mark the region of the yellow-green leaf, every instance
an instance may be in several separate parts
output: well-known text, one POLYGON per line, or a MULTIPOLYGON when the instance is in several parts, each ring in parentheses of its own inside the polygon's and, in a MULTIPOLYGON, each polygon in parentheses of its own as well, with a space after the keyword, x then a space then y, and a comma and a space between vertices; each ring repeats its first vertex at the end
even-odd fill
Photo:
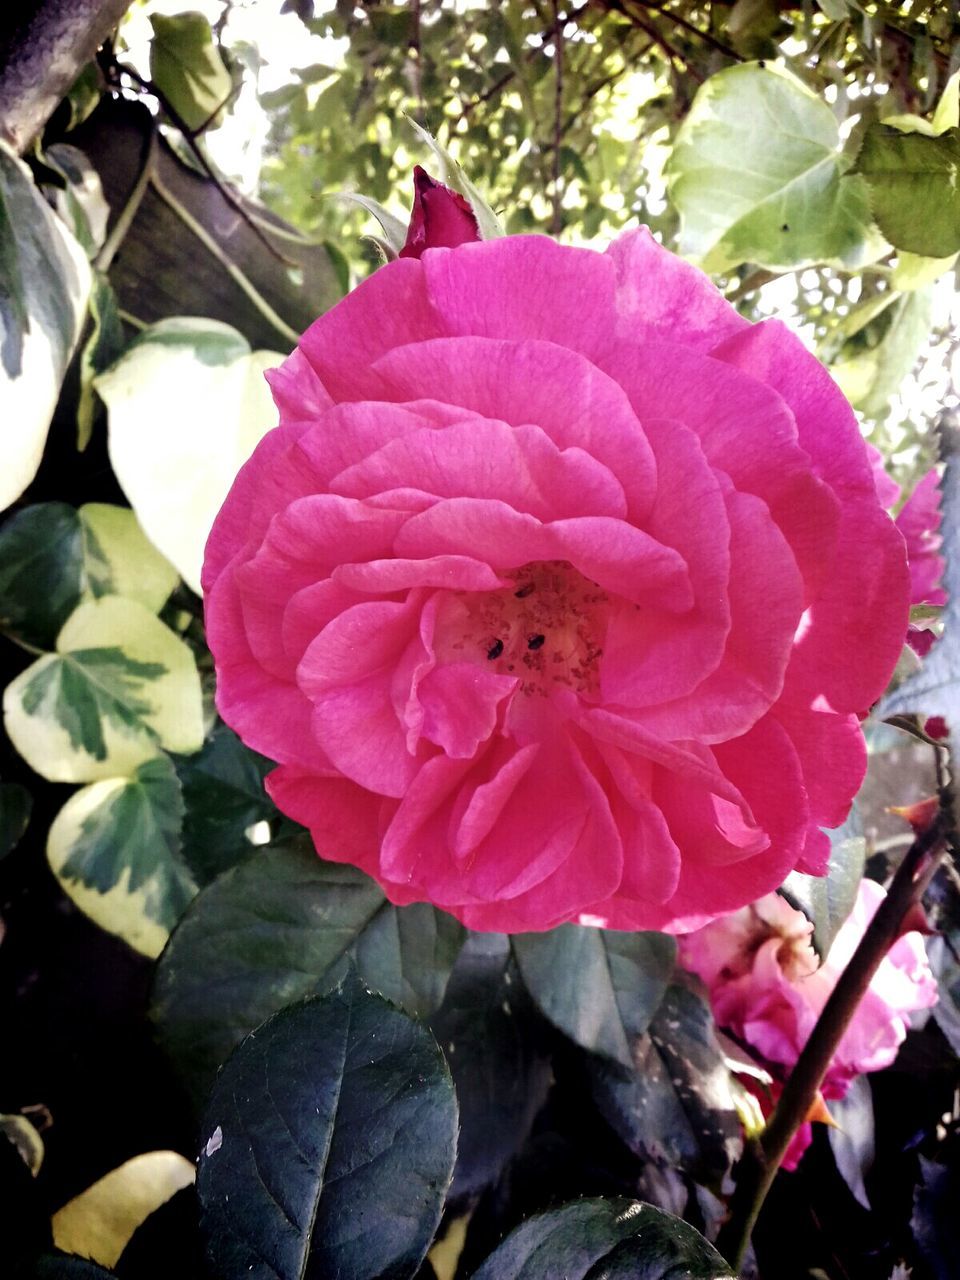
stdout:
POLYGON ((82 603, 69 618, 57 638, 57 652, 40 658, 9 685, 4 694, 4 724, 15 747, 35 771, 55 782, 85 782, 126 775, 164 747, 186 755, 200 748, 203 738, 201 687, 195 661, 189 648, 140 603, 115 596, 82 603))
POLYGON ((47 848, 48 861, 61 886, 81 910, 105 930, 123 938, 131 947, 155 959, 198 887, 180 854, 184 806, 179 781, 170 759, 161 755, 142 764, 131 777, 102 780, 80 790, 67 801, 51 825, 47 848))

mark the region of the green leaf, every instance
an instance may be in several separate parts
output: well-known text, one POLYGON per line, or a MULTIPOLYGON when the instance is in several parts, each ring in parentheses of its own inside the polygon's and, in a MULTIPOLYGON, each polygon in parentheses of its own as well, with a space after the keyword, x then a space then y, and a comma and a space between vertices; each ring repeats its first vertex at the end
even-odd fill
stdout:
POLYGON ((251 350, 242 335, 230 326, 209 319, 175 317, 157 323, 139 335, 116 364, 95 380, 94 387, 107 405, 109 454, 113 468, 150 541, 175 565, 188 585, 199 594, 203 548, 215 517, 239 469, 268 430, 276 425, 277 414, 262 374, 283 361, 281 353, 251 350))
POLYGON ((278 815, 264 789, 264 779, 274 764, 245 746, 233 731, 220 721, 214 728, 198 754, 177 761, 177 770, 182 786, 186 811, 183 831, 184 855, 200 885, 207 884, 250 854, 252 846, 244 833, 255 824, 278 815))
POLYGON ((884 248, 872 231, 864 181, 847 173, 848 162, 841 153, 837 123, 829 107, 789 72, 767 63, 745 63, 724 69, 704 82, 678 132, 666 169, 669 194, 681 217, 680 252, 698 261, 706 271, 723 272, 747 261, 772 270, 788 270, 820 261, 852 269, 876 258, 884 248))
POLYGON ((902 251, 898 255, 897 264, 891 273, 890 282, 892 290, 909 291, 923 289, 932 284, 955 265, 957 258, 956 254, 943 259, 927 258, 902 251))
POLYGON ((159 955, 171 930, 198 889, 181 855, 182 794, 176 773, 168 757, 160 756, 141 765, 130 777, 99 781, 76 792, 62 808, 51 826, 46 853, 52 869, 68 896, 101 927, 122 937, 134 948, 153 958, 159 955))
POLYGON ((179 580, 175 570, 148 542, 131 510, 106 504, 90 503, 77 510, 64 504, 52 502, 28 507, 12 516, 0 530, 0 629, 31 646, 51 648, 61 628, 82 598, 97 598, 109 594, 125 595, 155 612, 161 608, 179 580))
POLYGON ((91 278, 89 263, 81 246, 45 202, 35 186, 30 171, 4 143, 0 141, 0 399, 4 405, 0 429, 0 511, 17 499, 36 475, 62 380, 83 324, 91 278))
POLYGON ((953 127, 937 136, 902 132, 886 124, 874 123, 867 130, 857 162, 857 171, 868 183, 873 214, 883 234, 896 248, 932 258, 945 258, 960 250, 960 129, 953 127))
POLYGON ((87 157, 81 150, 67 143, 56 143, 42 152, 44 163, 64 179, 64 187, 54 188, 54 205, 63 222, 69 227, 89 258, 93 258, 104 242, 111 210, 104 196, 100 176, 87 157))
POLYGON ((32 806, 32 796, 21 784, 0 782, 0 859, 6 856, 19 842, 28 827, 32 806))
POLYGON ((82 349, 80 369, 80 390, 77 408, 78 449, 82 451, 86 448, 92 435, 98 399, 93 380, 118 359, 127 344, 116 298, 107 278, 101 272, 95 272, 89 303, 89 310, 93 327, 82 349))
POLYGON ((233 91, 232 80, 215 43, 209 20, 201 13, 188 12, 169 16, 158 14, 149 15, 154 34, 150 49, 150 78, 189 129, 197 131, 210 124, 233 91))
POLYGON ((831 850, 827 873, 824 877, 815 877, 796 872, 791 872, 780 889, 782 896, 813 923, 814 931, 811 941, 821 960, 826 957, 838 931, 853 909, 863 875, 866 857, 866 845, 859 814, 855 807, 845 825, 830 832, 831 850))
POLYGON ((342 976, 350 957, 355 958, 364 981, 422 1017, 438 1005, 465 932, 455 920, 427 906, 392 907, 374 882, 351 866, 322 862, 310 849, 300 848, 261 849, 202 891, 187 912, 156 970, 152 1014, 163 1044, 197 1095, 201 1096, 235 1043, 259 1022, 293 1000, 330 989, 342 976))
MULTIPOLYGON (((911 371, 929 338, 932 306, 932 293, 930 287, 911 291, 898 297, 887 294, 864 304, 868 309, 882 300, 887 303, 842 349, 838 357, 830 366, 830 371, 850 401, 868 417, 881 419, 886 416, 891 400, 911 371)), ((855 325, 856 311, 846 318, 847 325, 855 325)))
POLYGON ((730 1075, 717 1039, 709 1004, 690 988, 678 984, 670 986, 647 1031, 632 1042, 633 1068, 628 1075, 619 1067, 605 1064, 599 1057, 589 1061, 594 1098, 601 1113, 629 1148, 645 1160, 665 1159, 707 1185, 719 1185, 739 1154, 742 1138, 730 1075))
POLYGON ((676 940, 658 932, 625 933, 570 924, 542 933, 514 935, 512 945, 524 982, 540 1009, 551 1022, 583 1048, 610 1058, 629 1069, 633 1067, 632 1041, 646 1030, 666 991, 675 966, 676 940))
POLYGON ((51 781, 85 782, 125 775, 158 753, 159 745, 184 754, 198 750, 203 740, 200 680, 191 650, 141 604, 114 595, 81 604, 70 617, 57 638, 57 654, 41 657, 8 686, 4 695, 5 726, 13 744, 34 770, 51 781))
POLYGON ((256 1280, 298 1280, 306 1275, 405 1280, 416 1272, 437 1228, 453 1166, 456 1146, 457 1112, 452 1080, 431 1033, 383 999, 371 994, 352 976, 333 992, 287 1007, 263 1024, 236 1049, 218 1078, 205 1115, 197 1185, 208 1254, 218 1275, 256 1280))
POLYGON ((473 1280, 584 1280, 665 1280, 726 1280, 735 1276, 719 1253, 692 1226, 654 1206, 622 1198, 581 1200, 529 1219, 509 1235, 474 1275, 473 1280))
POLYGON ((386 245, 394 255, 398 254, 405 244, 408 227, 405 221, 391 213, 383 205, 369 197, 351 192, 338 193, 338 198, 361 206, 377 220, 383 232, 386 245))
POLYGON ((409 117, 408 122, 417 135, 428 147, 437 161, 439 172, 433 176, 464 197, 470 204, 477 219, 477 224, 481 239, 485 240, 504 236, 504 231, 499 219, 484 199, 480 191, 468 178, 461 167, 433 135, 409 117))
POLYGON ((507 937, 499 934, 470 934, 454 965, 441 1008, 430 1018, 430 1025, 449 1061, 459 1104, 461 1133, 450 1200, 468 1202, 499 1178, 508 1162, 524 1145, 553 1080, 545 1025, 538 1017, 518 972, 507 937))
POLYGON ((15 1273, 14 1280, 113 1280, 113 1273, 87 1259, 57 1251, 51 1251, 33 1259, 24 1271, 15 1273))

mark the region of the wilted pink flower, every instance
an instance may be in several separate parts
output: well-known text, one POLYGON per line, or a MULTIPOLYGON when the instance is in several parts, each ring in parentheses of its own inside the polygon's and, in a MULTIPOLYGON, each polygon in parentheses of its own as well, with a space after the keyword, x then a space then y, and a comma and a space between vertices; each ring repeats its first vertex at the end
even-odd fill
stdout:
MULTIPOLYGON (((829 997, 886 893, 876 882, 862 880, 853 910, 839 931, 822 964, 811 945, 812 923, 777 894, 772 894, 681 939, 681 963, 706 982, 716 1022, 741 1040, 779 1080, 783 1080, 795 1063, 829 997)), ((820 1091, 827 1100, 843 1097, 855 1076, 891 1065, 906 1034, 908 1013, 934 1005, 938 993, 919 932, 909 931, 899 937, 882 962, 840 1042, 820 1091)), ((793 1167, 809 1141, 809 1127, 792 1150, 787 1167, 793 1167)))
POLYGON ((822 872, 830 849, 820 827, 840 824, 864 774, 864 747, 857 717, 883 690, 905 633, 907 580, 902 540, 879 504, 856 419, 828 375, 780 323, 747 324, 703 276, 638 231, 621 236, 604 255, 531 235, 433 250, 386 265, 311 327, 271 381, 282 418, 240 473, 209 537, 204 575, 209 640, 217 661, 219 710, 247 743, 280 763, 267 784, 280 808, 309 827, 322 855, 362 866, 396 903, 430 900, 479 930, 533 930, 576 919, 623 928, 689 929, 770 891, 793 867, 822 872))
POLYGON ((414 170, 414 200, 406 242, 398 255, 402 258, 419 258, 426 248, 453 247, 480 239, 476 216, 468 201, 461 195, 434 179, 419 165, 414 170))

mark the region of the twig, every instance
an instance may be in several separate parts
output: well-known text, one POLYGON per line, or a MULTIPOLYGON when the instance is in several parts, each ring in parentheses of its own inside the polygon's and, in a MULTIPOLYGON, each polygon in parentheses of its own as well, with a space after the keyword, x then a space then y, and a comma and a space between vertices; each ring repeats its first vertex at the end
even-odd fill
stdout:
POLYGON ((165 114, 181 134, 206 175, 226 202, 233 208, 271 255, 286 266, 295 267, 299 264, 284 256, 253 221, 242 202, 222 180, 207 158, 195 135, 161 90, 152 82, 139 75, 134 69, 114 59, 116 69, 129 77, 146 92, 155 97, 165 114))
POLYGON ((412 32, 410 44, 410 48, 413 54, 414 70, 414 90, 417 103, 418 122, 423 126, 425 122, 425 105, 423 95, 422 70, 421 19, 421 0, 411 0, 412 24, 412 32))
POLYGON ((678 13, 650 0, 633 0, 643 8, 669 18, 677 25, 694 35, 719 52, 736 61, 744 61, 743 57, 737 51, 714 36, 711 32, 702 30, 678 13))
POLYGON ((825 1005, 810 1036, 784 1087, 771 1119, 758 1140, 749 1145, 740 1164, 730 1217, 717 1240, 717 1247, 738 1271, 741 1265, 755 1222, 792 1138, 809 1113, 841 1039, 882 960, 899 935, 905 918, 921 897, 935 871, 951 830, 949 796, 944 788, 938 820, 914 840, 903 859, 887 893, 825 1005))
POLYGON ((552 235, 559 235, 563 227, 561 176, 562 169, 560 152, 563 109, 563 73, 564 51, 563 31, 564 23, 559 12, 558 0, 553 0, 554 21, 553 26, 554 34, 553 38, 555 69, 554 136, 552 199, 553 207, 551 230, 552 235))

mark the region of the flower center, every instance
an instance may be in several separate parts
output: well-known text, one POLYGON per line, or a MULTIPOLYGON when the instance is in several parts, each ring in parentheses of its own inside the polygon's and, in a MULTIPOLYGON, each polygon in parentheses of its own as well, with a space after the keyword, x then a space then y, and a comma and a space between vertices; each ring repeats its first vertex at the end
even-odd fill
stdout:
POLYGON ((503 571, 502 576, 513 580, 512 586, 489 592, 453 591, 441 607, 435 635, 435 652, 440 662, 471 661, 487 665, 499 674, 518 676, 524 694, 546 696, 564 686, 589 696, 599 693, 599 668, 610 600, 607 592, 564 561, 542 561, 503 571))

